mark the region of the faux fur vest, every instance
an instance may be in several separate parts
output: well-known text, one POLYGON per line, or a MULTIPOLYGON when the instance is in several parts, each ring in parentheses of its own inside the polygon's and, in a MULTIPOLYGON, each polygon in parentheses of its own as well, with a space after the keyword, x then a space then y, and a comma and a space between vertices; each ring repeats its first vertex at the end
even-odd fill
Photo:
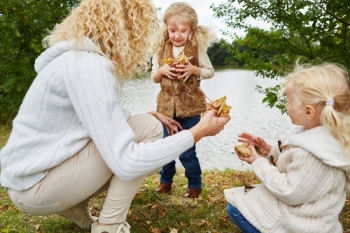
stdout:
MULTIPOLYGON (((200 88, 200 79, 199 81, 195 75, 191 75, 186 81, 184 86, 180 81, 176 80, 172 80, 164 76, 160 84, 161 88, 160 92, 157 97, 157 111, 167 116, 172 118, 176 116, 180 118, 189 117, 198 115, 206 110, 205 97, 204 93, 200 88)), ((191 64, 198 67, 199 66, 198 57, 198 46, 191 46, 189 42, 184 48, 184 52, 187 57, 193 56, 191 60, 190 59, 191 64)), ((172 44, 168 41, 158 55, 159 67, 163 66, 165 58, 174 57, 172 50, 173 48, 172 44)))

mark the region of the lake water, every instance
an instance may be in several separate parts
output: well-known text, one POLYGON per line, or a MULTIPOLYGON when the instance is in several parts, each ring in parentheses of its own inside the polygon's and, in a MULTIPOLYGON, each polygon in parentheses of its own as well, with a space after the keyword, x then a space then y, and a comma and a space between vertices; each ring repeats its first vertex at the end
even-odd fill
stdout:
MULTIPOLYGON (((207 97, 213 100, 217 99, 225 95, 227 98, 226 103, 232 107, 230 112, 231 120, 225 127, 221 133, 213 137, 206 137, 197 143, 197 153, 202 169, 223 169, 228 168, 238 170, 244 170, 249 169, 250 164, 242 164, 235 154, 233 147, 239 144, 237 140, 240 132, 249 132, 262 137, 268 141, 276 140, 289 129, 292 125, 289 118, 285 113, 283 116, 279 109, 267 107, 262 101, 264 95, 257 92, 255 88, 258 85, 264 87, 272 87, 279 83, 279 80, 264 79, 260 77, 256 77, 253 72, 245 70, 229 69, 216 69, 214 77, 211 79, 202 81, 201 86, 207 97)), ((125 109, 133 113, 140 113, 156 109, 156 98, 160 89, 159 84, 155 84, 149 76, 144 78, 131 80, 124 84, 121 102, 125 109)), ((177 160, 177 166, 182 167, 181 163, 177 160)))

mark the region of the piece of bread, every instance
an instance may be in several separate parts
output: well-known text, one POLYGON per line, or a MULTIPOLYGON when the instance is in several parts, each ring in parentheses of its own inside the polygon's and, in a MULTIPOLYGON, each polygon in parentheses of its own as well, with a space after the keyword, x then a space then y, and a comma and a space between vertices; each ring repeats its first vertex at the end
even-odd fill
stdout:
POLYGON ((247 158, 251 156, 251 152, 249 148, 249 145, 247 143, 243 143, 243 144, 235 146, 234 149, 237 155, 237 156, 242 157, 243 157, 247 158))
MULTIPOLYGON (((240 145, 234 147, 236 154, 240 157, 249 157, 251 156, 251 152, 247 143, 244 143, 240 145)), ((268 154, 268 152, 263 149, 260 148, 256 146, 254 146, 255 149, 257 153, 261 156, 266 157, 268 154)))

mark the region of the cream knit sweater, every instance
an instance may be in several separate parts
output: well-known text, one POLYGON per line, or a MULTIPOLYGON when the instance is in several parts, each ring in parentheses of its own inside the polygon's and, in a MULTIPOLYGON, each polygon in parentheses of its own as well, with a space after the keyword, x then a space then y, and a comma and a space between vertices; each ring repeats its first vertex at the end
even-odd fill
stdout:
POLYGON ((38 74, 27 93, 13 124, 13 129, 8 141, 0 152, 1 168, 1 186, 17 190, 24 190, 29 188, 45 177, 47 170, 58 165, 78 152, 92 139, 96 145, 106 163, 113 172, 122 179, 132 179, 154 170, 175 159, 184 151, 193 146, 194 142, 193 136, 188 130, 184 130, 174 136, 148 143, 134 143, 135 136, 127 122, 130 114, 121 108, 119 100, 121 89, 120 85, 112 72, 112 62, 86 37, 79 49, 71 42, 66 41, 58 43, 44 51, 37 59, 35 63, 35 69, 38 74))
POLYGON ((247 193, 235 193, 235 188, 224 191, 226 199, 237 208, 249 222, 262 232, 291 233, 319 233, 323 232, 332 233, 342 233, 342 226, 338 220, 338 216, 344 205, 346 197, 346 193, 349 189, 350 160, 345 157, 340 144, 324 127, 320 126, 310 130, 294 134, 287 140, 282 143, 291 147, 280 154, 278 148, 274 147, 269 156, 278 156, 278 167, 272 166, 266 158, 259 158, 252 163, 252 168, 262 184, 247 193))

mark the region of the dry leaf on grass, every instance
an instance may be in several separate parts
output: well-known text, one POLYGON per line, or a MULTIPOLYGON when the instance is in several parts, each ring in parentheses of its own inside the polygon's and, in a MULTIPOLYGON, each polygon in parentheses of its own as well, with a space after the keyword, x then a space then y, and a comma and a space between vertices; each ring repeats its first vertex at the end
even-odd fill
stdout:
POLYGON ((159 228, 155 228, 151 227, 150 231, 152 232, 150 233, 161 233, 161 230, 159 228))

